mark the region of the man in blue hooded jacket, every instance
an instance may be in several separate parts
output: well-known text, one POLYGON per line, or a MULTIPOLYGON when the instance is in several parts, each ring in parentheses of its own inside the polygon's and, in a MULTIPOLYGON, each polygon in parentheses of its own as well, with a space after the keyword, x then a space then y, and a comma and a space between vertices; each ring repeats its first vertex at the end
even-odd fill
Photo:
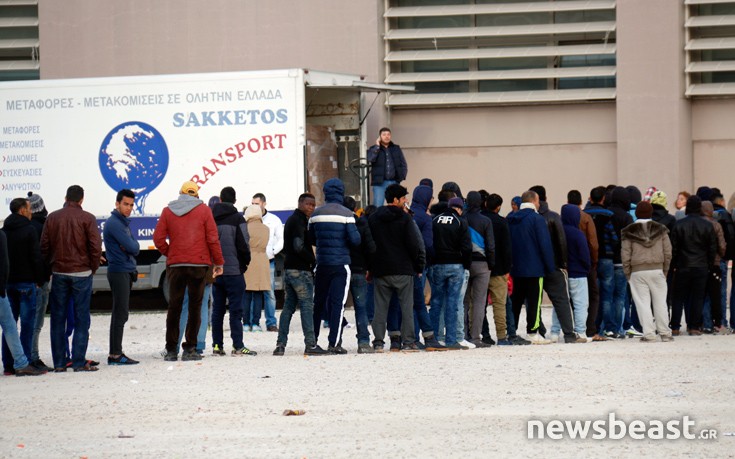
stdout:
POLYGON ((326 319, 335 326, 330 327, 328 351, 337 354, 346 354, 347 352, 341 345, 344 306, 350 283, 351 273, 349 265, 351 264, 350 247, 359 247, 361 240, 352 212, 342 205, 344 201, 344 184, 339 178, 331 178, 323 186, 326 204, 315 209, 309 221, 309 231, 313 242, 316 246, 316 264, 314 286, 314 325, 315 337, 318 341, 321 320, 326 319))
POLYGON ((522 305, 527 301, 527 331, 533 344, 550 344, 550 340, 545 339, 541 332, 541 304, 543 288, 543 277, 555 270, 554 255, 550 236, 545 219, 537 213, 540 203, 537 193, 529 190, 523 193, 521 197, 522 202, 519 210, 508 216, 507 220, 510 230, 513 261, 511 271, 514 284, 514 290, 511 297, 515 322, 518 325, 522 305))

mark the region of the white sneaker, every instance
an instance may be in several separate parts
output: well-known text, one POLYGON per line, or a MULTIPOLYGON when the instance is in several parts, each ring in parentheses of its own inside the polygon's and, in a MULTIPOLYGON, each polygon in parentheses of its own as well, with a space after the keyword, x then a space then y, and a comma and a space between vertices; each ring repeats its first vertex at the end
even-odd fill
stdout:
POLYGON ((248 325, 243 325, 243 331, 245 332, 249 332, 251 331, 251 327, 248 325))
POLYGON ((460 344, 469 348, 469 349, 473 349, 476 348, 476 345, 468 341, 463 339, 463 340, 458 343, 460 344))
POLYGON ((551 343, 558 343, 559 341, 559 336, 561 335, 555 334, 551 334, 549 337, 551 343))
POLYGON ((627 336, 635 337, 639 337, 644 335, 642 333, 637 331, 634 327, 631 326, 626 332, 625 332, 627 336))
POLYGON ((531 336, 530 338, 531 344, 538 345, 542 345, 551 344, 550 340, 544 338, 541 334, 537 332, 536 334, 531 336))
POLYGON ((443 346, 447 346, 446 345, 445 341, 441 340, 437 341, 443 346))
POLYGON ((251 330, 253 332, 262 332, 262 328, 258 325, 252 325, 251 330))

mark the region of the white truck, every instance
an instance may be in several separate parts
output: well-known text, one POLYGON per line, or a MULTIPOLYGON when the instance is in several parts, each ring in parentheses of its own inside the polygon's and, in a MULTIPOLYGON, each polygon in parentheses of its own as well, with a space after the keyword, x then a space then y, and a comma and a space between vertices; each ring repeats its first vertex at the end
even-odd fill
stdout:
MULTIPOLYGON (((412 90, 412 87, 366 83, 361 76, 320 72, 303 69, 265 71, 8 82, 0 83, 0 200, 6 207, 13 198, 26 196, 29 191, 42 195, 49 212, 62 207, 66 188, 75 183, 86 189, 83 208, 97 216, 100 231, 114 206, 115 192, 126 187, 137 193, 131 227, 142 248, 138 261, 139 278, 134 289, 165 288, 165 261, 152 245, 152 234, 161 210, 176 197, 183 181, 193 180, 201 186, 200 196, 205 202, 227 185, 237 190, 239 206, 248 205, 253 194, 260 192, 266 195, 268 210, 285 220, 295 207, 298 195, 308 190, 320 196, 321 182, 336 175, 345 181, 347 192, 360 203, 367 203, 368 192, 365 156, 366 136, 364 120, 378 95, 367 92, 412 90)), ((94 290, 109 290, 104 265, 94 278, 94 290)))

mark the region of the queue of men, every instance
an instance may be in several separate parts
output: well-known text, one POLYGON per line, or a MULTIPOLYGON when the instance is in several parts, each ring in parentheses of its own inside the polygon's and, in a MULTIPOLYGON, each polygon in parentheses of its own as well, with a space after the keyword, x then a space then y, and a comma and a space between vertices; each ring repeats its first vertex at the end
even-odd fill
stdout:
MULTIPOLYGON (((305 192, 283 228, 275 230, 282 242, 268 253, 268 258, 283 246, 285 302, 278 326, 266 324, 269 331, 278 331, 274 356, 285 355, 291 322, 298 306, 306 356, 345 354, 345 304, 351 291, 357 325, 358 354, 384 353, 388 333, 391 352, 448 351, 504 345, 583 343, 637 336, 644 342, 671 341, 681 332, 683 314, 689 335, 728 334, 725 265, 735 251, 735 224, 723 206, 720 190, 703 187, 686 200, 684 216, 678 220, 665 211, 667 194, 652 188, 643 200, 634 190, 615 186, 592 188, 585 206, 579 191, 571 189, 560 215, 550 210, 544 187, 537 185, 522 193, 507 218, 501 215, 502 197, 482 190, 468 192, 465 200, 457 183, 447 182, 437 194, 440 200, 433 205, 433 181, 425 178, 413 191, 409 207, 409 190, 395 182, 384 188, 385 204, 355 211, 355 200, 345 195, 344 184, 336 177, 324 183, 325 204, 317 208, 314 196, 305 192), (553 305, 552 325, 548 330, 540 314, 544 291, 553 305), (325 350, 318 344, 322 319, 330 324, 325 350), (526 340, 517 334, 523 308, 526 312, 526 340)), ((84 190, 76 184, 68 188, 63 209, 47 214, 39 195, 13 199, 0 236, 0 324, 3 330, 3 363, 5 375, 39 375, 49 371, 95 372, 100 364, 86 358, 93 273, 106 261, 113 300, 108 365, 134 365, 140 363, 123 352, 123 338, 139 247, 129 228, 136 195, 130 190, 120 190, 101 238, 93 215, 83 210, 84 190), (39 358, 37 344, 47 299, 50 303, 52 367, 39 358)), ((212 354, 225 356, 222 318, 229 311, 232 355, 257 355, 243 344, 244 276, 251 259, 247 224, 236 207, 235 189, 226 186, 211 209, 200 200, 198 184, 185 181, 177 197, 163 210, 153 235, 155 246, 166 258, 170 297, 166 323, 166 361, 188 361, 201 360, 200 336, 206 279, 213 281, 212 354), (188 313, 184 328, 180 324, 186 296, 188 313)), ((264 215, 265 196, 257 193, 249 209, 264 215)))

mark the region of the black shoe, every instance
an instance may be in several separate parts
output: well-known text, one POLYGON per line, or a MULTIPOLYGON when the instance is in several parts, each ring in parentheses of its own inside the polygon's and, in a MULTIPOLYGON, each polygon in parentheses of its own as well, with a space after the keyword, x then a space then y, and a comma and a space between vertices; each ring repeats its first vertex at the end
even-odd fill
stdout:
POLYGON ((274 357, 275 356, 283 356, 285 353, 285 346, 281 345, 282 344, 278 344, 273 352, 274 357))
POLYGON ((328 352, 332 354, 339 355, 347 354, 349 352, 341 346, 337 345, 339 346, 329 346, 328 348, 328 352))
POLYGON ((358 345, 357 353, 360 354, 371 354, 375 353, 375 351, 372 346, 368 343, 363 343, 358 345))
POLYGON ((267 331, 270 332, 277 332, 279 331, 277 326, 271 325, 272 326, 267 326, 267 331))
POLYGON ((81 367, 72 368, 74 372, 94 372, 98 371, 98 367, 85 363, 85 365, 81 367))
POLYGON ((380 343, 374 343, 373 346, 374 353, 383 353, 384 351, 384 345, 381 341, 380 343))
POLYGON ((486 344, 491 346, 496 345, 496 343, 492 338, 491 336, 485 336, 487 337, 483 337, 481 341, 486 344))
POLYGON ((565 334, 564 339, 564 343, 566 344, 570 344, 577 343, 577 337, 576 335, 566 336, 565 334))
POLYGON ((4 368, 3 373, 4 376, 10 376, 15 375, 16 371, 14 368, 4 368))
POLYGON ((311 356, 318 356, 329 355, 330 353, 322 348, 318 345, 315 345, 311 347, 308 346, 305 348, 304 355, 311 356))
POLYGON ((178 359, 178 354, 179 353, 168 351, 164 357, 164 361, 177 361, 178 359))
POLYGON ((15 370, 15 377, 30 376, 37 376, 42 375, 47 373, 47 371, 37 368, 30 364, 22 368, 15 370))
POLYGON ((415 342, 413 343, 404 343, 402 346, 401 352, 419 352, 420 350, 415 342))
POLYGON ((470 342, 475 345, 476 348, 488 348, 492 346, 492 344, 490 344, 486 343, 484 339, 480 340, 471 340, 470 342))
POLYGON ((198 361, 202 360, 202 356, 198 354, 195 350, 191 350, 187 351, 183 351, 181 359, 183 361, 198 361))
POLYGON ((400 336, 394 336, 396 337, 391 337, 390 352, 398 352, 402 349, 401 348, 400 336))
POLYGON ((49 372, 49 371, 53 371, 53 368, 49 367, 40 359, 39 359, 32 362, 31 361, 31 365, 40 370, 46 371, 49 372))
POLYGON ((466 346, 462 345, 458 342, 454 343, 454 344, 446 346, 447 350, 467 350, 470 349, 466 346))
POLYGON ((425 350, 428 352, 442 351, 446 351, 447 350, 446 346, 445 346, 441 344, 435 338, 431 338, 426 340, 425 350))
POLYGON ((216 344, 213 347, 213 355, 218 356, 227 356, 226 351, 224 351, 223 346, 216 344))
POLYGON ((107 361, 108 365, 134 365, 139 363, 139 361, 130 358, 125 355, 126 354, 122 354, 116 358, 108 357, 107 361))
POLYGON ((512 345, 529 345, 532 343, 531 342, 521 337, 516 335, 516 336, 508 338, 512 345))

